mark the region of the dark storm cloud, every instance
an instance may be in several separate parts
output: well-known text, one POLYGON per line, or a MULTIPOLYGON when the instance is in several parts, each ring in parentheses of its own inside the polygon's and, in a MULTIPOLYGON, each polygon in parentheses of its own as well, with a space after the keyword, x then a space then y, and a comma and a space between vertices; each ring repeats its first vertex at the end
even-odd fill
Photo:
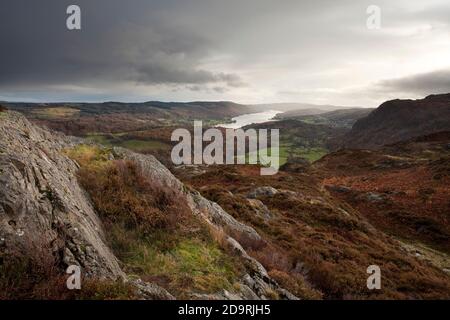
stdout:
POLYGON ((0 9, 2 49, 0 53, 0 88, 11 88, 65 84, 69 85, 82 84, 133 82, 141 84, 171 84, 175 85, 221 83, 233 87, 243 86, 243 82, 238 75, 232 73, 211 71, 199 66, 208 53, 211 45, 208 40, 192 32, 176 26, 176 21, 164 20, 165 11, 173 5, 172 1, 76 1, 82 11, 82 31, 68 31, 65 27, 66 7, 75 1, 40 1, 7 0, 1 2, 0 9))
MULTIPOLYGON (((401 84, 385 82, 371 87, 376 81, 443 68, 450 54, 450 46, 448 41, 450 4, 447 0, 376 0, 314 0, 69 0, 0 0, 0 100, 37 99, 41 100, 66 99, 117 99, 125 100, 146 99, 197 100, 208 99, 233 100, 252 103, 272 101, 289 100, 324 104, 375 105, 384 99, 381 88, 395 96, 395 90, 403 90, 401 84), (82 12, 82 31, 67 31, 66 26, 66 7, 71 4, 80 5, 82 12), (378 30, 367 30, 367 5, 378 4, 382 10, 382 28, 378 30), (355 92, 361 87, 369 89, 356 98, 355 92)), ((446 88, 441 81, 434 83, 427 78, 431 90, 446 88)))
POLYGON ((450 93, 450 69, 445 69, 424 73, 418 74, 400 78, 380 81, 377 86, 381 91, 409 93, 414 94, 425 95, 433 93, 450 93))

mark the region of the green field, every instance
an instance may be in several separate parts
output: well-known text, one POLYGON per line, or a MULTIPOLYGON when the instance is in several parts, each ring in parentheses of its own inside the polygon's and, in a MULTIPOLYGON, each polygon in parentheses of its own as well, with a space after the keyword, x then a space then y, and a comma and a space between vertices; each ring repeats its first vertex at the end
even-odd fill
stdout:
POLYGON ((118 146, 126 148, 132 150, 136 152, 142 152, 156 150, 165 150, 170 148, 170 145, 164 143, 159 141, 153 140, 126 140, 116 144, 118 146))
POLYGON ((126 148, 136 152, 148 152, 158 150, 168 150, 171 146, 163 142, 156 140, 148 139, 144 140, 132 139, 128 139, 122 134, 110 134, 106 135, 100 134, 91 134, 86 137, 96 143, 98 143, 108 147, 114 146, 126 148))
MULTIPOLYGON (((303 148, 295 147, 287 145, 282 145, 279 149, 279 164, 280 166, 286 163, 289 157, 298 157, 303 158, 307 160, 311 163, 319 159, 328 153, 327 149, 321 148, 303 148)), ((246 162, 248 164, 249 159, 250 153, 245 154, 246 162)), ((270 148, 268 154, 270 157, 270 148)), ((261 151, 267 150, 266 148, 261 151)))

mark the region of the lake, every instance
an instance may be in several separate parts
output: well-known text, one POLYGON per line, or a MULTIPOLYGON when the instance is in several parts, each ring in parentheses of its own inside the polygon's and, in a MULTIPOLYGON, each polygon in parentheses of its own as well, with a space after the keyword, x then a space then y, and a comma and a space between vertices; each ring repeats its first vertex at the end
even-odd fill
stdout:
POLYGON ((236 129, 252 124, 264 123, 271 120, 278 114, 284 112, 275 110, 267 110, 269 111, 260 112, 256 113, 246 114, 232 118, 233 123, 220 124, 215 127, 218 127, 236 129))

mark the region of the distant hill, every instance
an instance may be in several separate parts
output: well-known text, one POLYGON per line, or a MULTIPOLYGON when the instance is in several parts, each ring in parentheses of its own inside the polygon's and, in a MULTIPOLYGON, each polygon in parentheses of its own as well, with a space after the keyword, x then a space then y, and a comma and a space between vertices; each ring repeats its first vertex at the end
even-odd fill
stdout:
POLYGON ((203 120, 205 125, 223 122, 239 115, 252 112, 248 106, 225 101, 213 102, 189 102, 185 103, 175 102, 168 102, 151 101, 139 103, 107 102, 99 103, 15 103, 5 102, 1 104, 12 110, 19 111, 35 123, 72 135, 84 135, 95 132, 124 132, 140 130, 162 126, 186 124, 192 124, 192 120, 203 120))
POLYGON ((319 114, 317 109, 309 109, 289 111, 278 115, 277 118, 282 119, 294 119, 302 121, 307 123, 325 125, 338 128, 346 128, 350 129, 357 120, 366 116, 375 109, 369 108, 345 108, 347 109, 342 109, 326 112, 322 110, 319 110, 319 114))
POLYGON ((287 114, 291 116, 301 115, 314 114, 322 113, 339 109, 354 108, 356 107, 350 107, 330 105, 324 105, 304 103, 266 103, 268 104, 263 104, 249 105, 248 107, 252 109, 255 112, 269 110, 276 110, 283 111, 287 114))
POLYGON ((450 130, 450 94, 443 94, 439 95, 432 95, 420 100, 396 100, 388 101, 384 103, 366 117, 358 120, 344 139, 343 146, 347 148, 378 148, 384 145, 394 143, 412 138, 437 132, 450 130))
POLYGON ((118 113, 155 113, 167 111, 171 111, 180 114, 186 114, 190 116, 214 117, 227 117, 239 115, 251 111, 248 107, 244 105, 226 101, 221 101, 183 102, 171 102, 150 101, 137 103, 119 102, 83 103, 62 102, 56 103, 33 103, 11 102, 1 102, 2 105, 6 106, 10 109, 27 113, 34 110, 58 108, 62 107, 75 109, 80 111, 81 115, 92 115, 118 113))

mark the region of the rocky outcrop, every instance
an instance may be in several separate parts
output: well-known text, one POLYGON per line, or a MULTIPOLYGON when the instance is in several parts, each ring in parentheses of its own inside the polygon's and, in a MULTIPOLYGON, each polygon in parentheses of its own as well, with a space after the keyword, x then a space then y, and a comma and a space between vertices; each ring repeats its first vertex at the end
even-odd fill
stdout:
POLYGON ((394 100, 385 102, 367 116, 358 120, 353 126, 351 130, 346 136, 344 140, 343 146, 347 148, 363 148, 376 149, 388 144, 391 144, 417 137, 441 131, 450 131, 450 94, 442 94, 440 95, 432 95, 420 100, 394 100))
MULTIPOLYGON (((232 293, 224 290, 215 294, 206 295, 200 294, 194 294, 192 297, 196 299, 212 299, 216 300, 225 299, 271 299, 273 294, 282 299, 297 299, 294 295, 279 286, 276 281, 270 278, 265 268, 255 259, 249 256, 239 242, 235 240, 232 236, 238 236, 258 242, 263 241, 261 237, 253 228, 238 221, 225 211, 220 205, 205 198, 198 192, 194 190, 190 190, 180 181, 165 167, 151 155, 146 155, 138 154, 123 148, 114 148, 113 153, 119 158, 133 161, 140 166, 144 173, 171 187, 179 190, 185 195, 192 212, 200 217, 213 228, 226 234, 226 241, 231 251, 243 260, 248 273, 241 280, 239 284, 239 290, 232 293)), ((269 194, 273 195, 279 191, 271 187, 266 187, 256 191, 257 195, 270 193, 269 194)))
POLYGON ((67 266, 73 264, 81 266, 86 274, 103 278, 120 278, 124 276, 115 257, 105 243, 101 224, 86 194, 79 186, 75 175, 78 168, 77 164, 64 155, 61 151, 77 142, 77 140, 41 129, 31 124, 20 114, 13 112, 3 113, 0 122, 0 238, 4 239, 4 246, 10 247, 30 245, 27 242, 50 246, 55 256, 60 257, 61 263, 67 266))
POLYGON ((270 220, 273 216, 273 215, 268 208, 264 203, 257 199, 247 199, 248 202, 255 212, 257 216, 263 219, 264 220, 270 220))
POLYGON ((273 196, 278 193, 278 190, 270 186, 266 186, 262 187, 259 187, 255 189, 248 193, 247 197, 251 199, 254 199, 260 196, 269 196, 269 197, 273 196))
POLYGON ((202 196, 196 190, 188 190, 181 181, 180 181, 164 166, 154 157, 149 155, 138 154, 123 148, 114 148, 113 151, 117 156, 123 159, 131 160, 138 164, 142 169, 144 173, 172 188, 176 188, 185 194, 189 205, 194 213, 199 215, 207 222, 212 225, 225 229, 235 234, 242 235, 256 241, 262 240, 260 235, 252 228, 238 221, 224 210, 218 204, 207 199, 202 196))
POLYGON ((140 279, 137 279, 129 282, 131 284, 138 289, 138 293, 142 298, 150 300, 175 300, 175 297, 168 292, 168 291, 161 287, 152 283, 145 282, 140 279))

